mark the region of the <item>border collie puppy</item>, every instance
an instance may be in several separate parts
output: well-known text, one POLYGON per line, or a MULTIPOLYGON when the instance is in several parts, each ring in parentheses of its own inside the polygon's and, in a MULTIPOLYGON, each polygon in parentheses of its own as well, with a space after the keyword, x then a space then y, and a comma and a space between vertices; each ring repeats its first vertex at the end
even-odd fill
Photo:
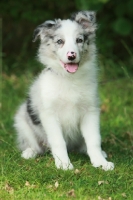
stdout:
POLYGON ((29 90, 29 94, 27 99, 19 108, 15 116, 15 123, 14 125, 17 132, 17 139, 19 148, 22 152, 22 157, 26 159, 33 158, 38 154, 42 154, 49 148, 54 158, 56 167, 65 170, 74 168, 68 156, 68 151, 74 150, 88 154, 91 162, 94 167, 101 167, 105 170, 112 170, 114 167, 114 163, 106 161, 106 153, 101 148, 101 140, 99 124, 99 120, 100 114, 98 93, 97 66, 95 39, 96 24, 95 13, 91 11, 81 11, 72 15, 70 19, 64 20, 59 19, 54 21, 50 20, 45 22, 37 27, 34 32, 34 37, 33 42, 40 38, 40 46, 38 52, 38 59, 45 67, 45 68, 36 79, 31 86, 29 90))

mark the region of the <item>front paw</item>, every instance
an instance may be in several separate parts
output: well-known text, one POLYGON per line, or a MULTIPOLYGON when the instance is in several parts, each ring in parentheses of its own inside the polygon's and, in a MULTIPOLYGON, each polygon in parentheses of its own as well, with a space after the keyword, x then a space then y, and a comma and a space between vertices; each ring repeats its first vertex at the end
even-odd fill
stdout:
POLYGON ((102 169, 106 171, 111 170, 115 169, 114 168, 114 163, 110 162, 105 161, 107 162, 106 163, 102 165, 102 169))
POLYGON ((33 158, 36 156, 36 152, 34 151, 32 150, 34 149, 28 148, 22 152, 21 157, 22 157, 26 159, 33 158))
POLYGON ((56 159, 55 162, 55 164, 58 169, 67 170, 72 170, 74 168, 70 161, 69 162, 65 162, 58 159, 56 159))
POLYGON ((103 170, 108 171, 109 170, 113 170, 114 168, 114 163, 106 161, 107 160, 97 160, 99 159, 95 160, 95 162, 93 159, 92 164, 94 167, 100 167, 101 166, 103 170))

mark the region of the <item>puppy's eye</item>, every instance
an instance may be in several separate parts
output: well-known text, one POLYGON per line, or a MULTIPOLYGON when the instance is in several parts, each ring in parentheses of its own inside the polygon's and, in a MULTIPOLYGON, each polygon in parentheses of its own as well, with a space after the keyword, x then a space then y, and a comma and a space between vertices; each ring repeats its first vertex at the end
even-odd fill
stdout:
POLYGON ((77 38, 76 41, 78 43, 83 43, 83 39, 79 38, 77 38))
POLYGON ((60 39, 56 42, 59 44, 63 44, 64 43, 63 40, 60 39))

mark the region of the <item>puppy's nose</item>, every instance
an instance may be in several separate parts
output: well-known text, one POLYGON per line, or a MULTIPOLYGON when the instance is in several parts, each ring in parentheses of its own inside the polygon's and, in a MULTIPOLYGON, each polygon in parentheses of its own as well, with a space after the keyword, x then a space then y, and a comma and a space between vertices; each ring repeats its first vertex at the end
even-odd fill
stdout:
POLYGON ((76 53, 72 51, 69 51, 67 54, 68 60, 72 60, 71 61, 75 59, 76 57, 76 53))

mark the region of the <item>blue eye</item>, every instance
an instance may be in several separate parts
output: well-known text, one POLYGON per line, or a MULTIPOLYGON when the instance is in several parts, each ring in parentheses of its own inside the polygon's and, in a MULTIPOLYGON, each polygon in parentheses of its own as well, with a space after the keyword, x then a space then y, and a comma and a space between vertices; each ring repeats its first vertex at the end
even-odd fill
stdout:
POLYGON ((77 38, 76 41, 78 43, 83 43, 83 39, 79 38, 77 38))
POLYGON ((63 40, 60 39, 56 42, 59 44, 63 44, 64 43, 63 40))

